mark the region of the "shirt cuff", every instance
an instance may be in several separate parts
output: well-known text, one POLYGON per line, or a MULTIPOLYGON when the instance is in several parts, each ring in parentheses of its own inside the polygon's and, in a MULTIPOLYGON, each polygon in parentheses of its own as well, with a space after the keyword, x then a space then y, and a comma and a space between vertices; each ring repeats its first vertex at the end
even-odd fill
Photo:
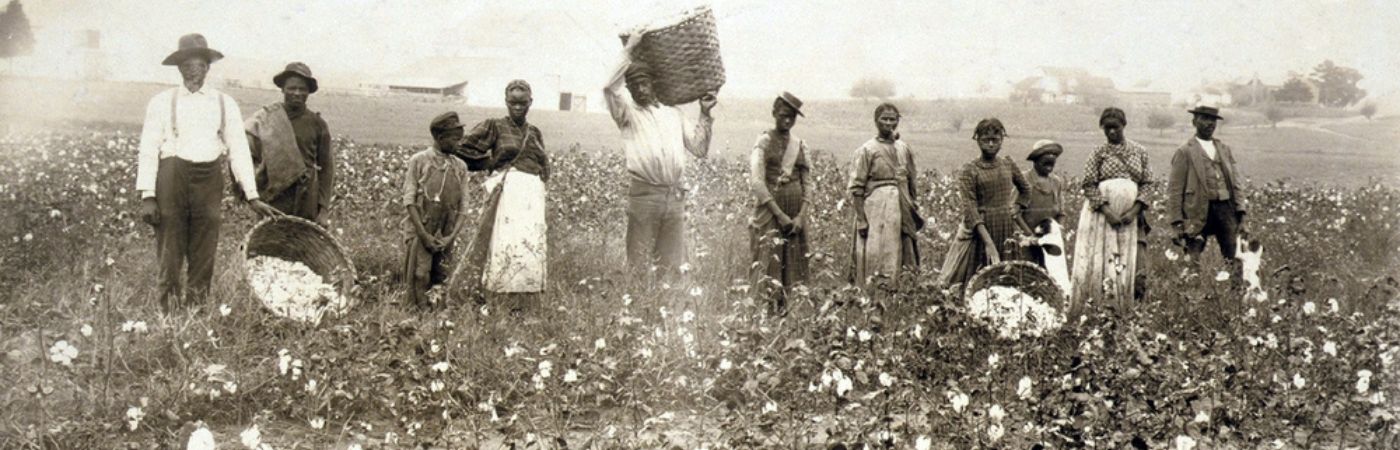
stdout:
POLYGON ((156 195, 154 191, 150 190, 144 190, 140 191, 142 200, 143 199, 152 198, 155 198, 156 195))
POLYGON ((259 195, 256 189, 251 190, 245 190, 245 197, 246 201, 253 201, 259 199, 259 195))

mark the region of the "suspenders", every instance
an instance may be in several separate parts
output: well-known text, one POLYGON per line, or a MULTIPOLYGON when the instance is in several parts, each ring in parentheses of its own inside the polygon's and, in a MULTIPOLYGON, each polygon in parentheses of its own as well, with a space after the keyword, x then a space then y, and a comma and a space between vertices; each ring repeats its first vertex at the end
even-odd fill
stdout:
MULTIPOLYGON (((177 117, 177 102, 180 86, 171 90, 171 102, 170 106, 171 116, 171 130, 175 139, 179 139, 179 131, 177 117)), ((222 143, 225 135, 226 109, 222 93, 218 93, 218 101, 220 109, 220 118, 218 132, 218 137, 222 143)))

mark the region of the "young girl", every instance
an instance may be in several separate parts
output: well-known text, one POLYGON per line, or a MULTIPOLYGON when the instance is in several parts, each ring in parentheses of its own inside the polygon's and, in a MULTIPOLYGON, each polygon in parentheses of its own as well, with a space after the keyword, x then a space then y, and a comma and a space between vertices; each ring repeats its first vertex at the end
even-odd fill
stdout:
POLYGON ((751 224, 752 281, 761 294, 770 301, 772 311, 780 313, 786 308, 786 295, 794 285, 806 282, 808 278, 807 238, 803 210, 805 200, 807 175, 810 169, 806 157, 807 149, 804 141, 790 132, 799 117, 802 101, 786 91, 773 102, 772 113, 775 122, 774 129, 762 133, 751 151, 749 184, 755 203, 751 224))
POLYGON ((1021 214, 1028 201, 1029 185, 1013 161, 1008 158, 997 158, 1006 134, 1003 124, 996 117, 979 121, 973 137, 980 149, 980 157, 964 165, 959 172, 959 184, 962 200, 963 232, 959 232, 959 239, 970 240, 965 252, 949 252, 944 267, 945 272, 943 278, 947 284, 965 284, 983 267, 1008 259, 1020 259, 1022 253, 1013 241, 1030 234, 1030 230, 1023 220, 1021 214))
POLYGON ((1152 186, 1152 177, 1146 148, 1125 138, 1123 131, 1127 124, 1126 115, 1121 109, 1110 107, 1103 111, 1099 122, 1107 142, 1096 149, 1087 161, 1081 185, 1085 198, 1078 224, 1077 239, 1074 248, 1072 305, 1077 308, 1091 298, 1105 299, 1119 306, 1120 311, 1127 307, 1127 301, 1143 295, 1145 272, 1142 266, 1148 228, 1144 213, 1148 205, 1147 192, 1152 186))

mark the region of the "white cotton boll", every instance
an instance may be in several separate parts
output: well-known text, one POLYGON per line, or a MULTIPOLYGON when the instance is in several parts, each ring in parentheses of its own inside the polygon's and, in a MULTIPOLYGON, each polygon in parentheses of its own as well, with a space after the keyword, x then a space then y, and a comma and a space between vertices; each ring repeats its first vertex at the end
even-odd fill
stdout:
POLYGON ((1194 423, 1206 423, 1210 422, 1210 418, 1209 414, 1204 411, 1198 411, 1193 420, 1194 423))
POLYGON ((1022 377, 1018 383, 1017 390, 1017 396, 1023 400, 1029 400, 1031 397, 1033 386, 1032 380, 1028 377, 1022 377))
POLYGON ((201 423, 198 428, 193 431, 186 443, 185 450, 217 450, 217 444, 213 435, 208 428, 201 423))
POLYGON ((1337 356, 1337 344, 1331 341, 1326 341, 1323 346, 1323 352, 1333 357, 1337 356))
POLYGON ((258 449, 261 443, 261 434, 258 425, 254 424, 254 425, 240 433, 240 441, 246 448, 255 450, 258 449))
POLYGON ((1003 408, 999 405, 993 405, 988 409, 987 414, 989 418, 995 421, 999 421, 1005 418, 1006 414, 1003 408))
POLYGON ((992 441, 997 441, 1004 436, 1004 428, 999 424, 994 423, 988 426, 987 432, 988 438, 992 441))
POLYGON ((1302 310, 1306 315, 1310 315, 1316 312, 1316 306, 1313 302, 1309 301, 1304 303, 1302 310))
POLYGON ((853 385, 852 381, 848 378, 843 377, 836 381, 836 391, 837 395, 843 397, 853 389, 853 385))
POLYGON ((895 382, 895 378, 887 373, 881 372, 878 378, 880 384, 885 387, 890 387, 895 382))
POLYGON ((1049 331, 1057 329, 1064 323, 1065 319, 1056 309, 1034 297, 1013 287, 1005 286, 992 286, 974 293, 968 304, 970 314, 986 323, 995 329, 1002 339, 1018 339, 1023 336, 1040 336, 1049 331))
POLYGON ((1296 372, 1293 377, 1292 382, 1293 386, 1298 389, 1302 389, 1306 387, 1307 383, 1306 379, 1296 372))
POLYGON ((1174 450, 1195 450, 1197 443, 1191 436, 1180 435, 1174 439, 1174 450))
POLYGON ((930 450, 931 448, 932 442, 930 438, 926 436, 922 436, 917 437, 915 441, 915 450, 930 450))
POLYGON ((253 290, 268 308, 278 314, 298 321, 317 323, 328 313, 338 315, 344 313, 348 306, 348 301, 319 275, 302 263, 269 256, 258 256, 249 260, 249 283, 253 290))

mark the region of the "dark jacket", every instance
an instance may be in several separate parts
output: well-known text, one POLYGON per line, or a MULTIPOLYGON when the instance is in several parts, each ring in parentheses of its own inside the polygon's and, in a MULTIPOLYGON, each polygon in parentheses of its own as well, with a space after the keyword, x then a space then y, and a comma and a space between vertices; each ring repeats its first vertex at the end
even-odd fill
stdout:
MULTIPOLYGON (((1200 234, 1204 226, 1212 193, 1217 189, 1211 171, 1213 162, 1193 135, 1185 144, 1178 148, 1173 156, 1166 195, 1167 207, 1166 214, 1172 225, 1177 231, 1192 235, 1200 234)), ((1245 195, 1240 185, 1240 180, 1231 149, 1220 140, 1212 139, 1217 151, 1217 159, 1221 162, 1223 179, 1230 194, 1230 200, 1238 214, 1246 211, 1245 195)))

